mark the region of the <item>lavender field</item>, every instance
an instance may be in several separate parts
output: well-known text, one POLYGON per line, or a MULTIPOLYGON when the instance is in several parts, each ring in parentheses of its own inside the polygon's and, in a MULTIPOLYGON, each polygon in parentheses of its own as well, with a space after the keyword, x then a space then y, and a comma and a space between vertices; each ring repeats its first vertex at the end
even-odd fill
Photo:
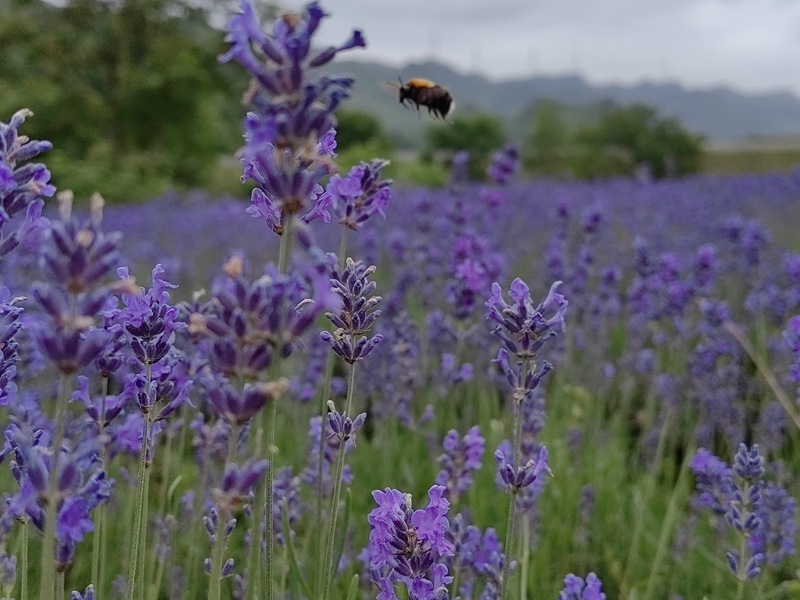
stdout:
POLYGON ((485 185, 466 181, 464 155, 455 155, 450 185, 442 189, 401 188, 382 176, 385 162, 377 158, 337 173, 334 111, 354 85, 348 77, 317 77, 315 68, 366 42, 358 31, 340 47, 312 51, 311 39, 324 14, 317 4, 262 31, 250 4, 244 1, 227 28, 228 54, 253 76, 241 155, 245 185, 240 199, 176 193, 139 204, 104 206, 100 196, 87 199, 56 192, 46 166, 50 143, 25 138, 26 110, 0 122, 0 403, 6 439, 0 457, 0 598, 89 599, 542 599, 800 599, 796 545, 800 423, 800 168, 790 174, 577 183, 551 181, 515 182, 519 158, 513 146, 497 149, 485 185))

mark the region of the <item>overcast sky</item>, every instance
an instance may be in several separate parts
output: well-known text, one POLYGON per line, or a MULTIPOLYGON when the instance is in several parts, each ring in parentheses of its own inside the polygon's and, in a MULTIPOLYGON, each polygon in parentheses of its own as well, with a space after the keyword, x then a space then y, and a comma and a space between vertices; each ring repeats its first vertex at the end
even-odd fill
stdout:
MULTIPOLYGON (((347 38, 352 27, 363 29, 369 48, 348 52, 346 57, 397 64, 432 57, 463 72, 477 72, 498 79, 544 75, 578 73, 594 83, 630 83, 638 81, 677 81, 696 89, 722 84, 746 92, 789 90, 800 96, 800 0, 321 0, 322 7, 332 15, 325 20, 318 36, 318 43, 337 44, 347 38)), ((306 2, 289 0, 280 3, 287 8, 299 8, 306 2)))

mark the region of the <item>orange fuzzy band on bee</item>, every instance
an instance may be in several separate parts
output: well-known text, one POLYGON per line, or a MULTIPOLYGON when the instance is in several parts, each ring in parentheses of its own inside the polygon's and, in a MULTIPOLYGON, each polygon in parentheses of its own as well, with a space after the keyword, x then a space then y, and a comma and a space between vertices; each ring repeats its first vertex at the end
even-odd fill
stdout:
POLYGON ((411 87, 421 87, 430 88, 437 87, 435 83, 427 79, 421 78, 414 78, 410 80, 404 85, 411 87))

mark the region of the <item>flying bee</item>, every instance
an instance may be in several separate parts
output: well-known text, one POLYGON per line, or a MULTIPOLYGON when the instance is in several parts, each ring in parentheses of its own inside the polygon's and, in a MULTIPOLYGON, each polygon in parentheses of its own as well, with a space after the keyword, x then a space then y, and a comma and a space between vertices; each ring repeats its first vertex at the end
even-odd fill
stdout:
POLYGON ((420 106, 424 106, 432 116, 445 120, 456 106, 449 91, 429 80, 421 78, 414 78, 405 83, 400 78, 399 93, 399 102, 403 105, 409 107, 415 107, 419 112, 420 106))

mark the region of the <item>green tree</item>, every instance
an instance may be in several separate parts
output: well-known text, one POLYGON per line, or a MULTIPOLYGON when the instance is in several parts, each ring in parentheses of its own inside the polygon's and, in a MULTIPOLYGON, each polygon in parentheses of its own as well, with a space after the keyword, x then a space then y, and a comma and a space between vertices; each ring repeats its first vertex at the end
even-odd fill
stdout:
POLYGON ((559 104, 553 101, 543 101, 537 108, 531 131, 525 145, 523 154, 526 165, 532 173, 547 176, 554 176, 563 175, 566 169, 565 156, 569 139, 569 132, 562 116, 562 110, 559 104))
POLYGON ((385 133, 379 120, 369 113, 355 109, 341 109, 336 112, 337 124, 337 150, 338 156, 336 161, 340 170, 345 172, 358 163, 379 156, 384 158, 391 159, 393 149, 391 141, 385 133))
POLYGON ((337 124, 337 151, 346 151, 354 146, 370 143, 377 143, 381 145, 391 146, 379 120, 372 114, 356 109, 341 109, 336 112, 337 124))
POLYGON ((186 0, 70 0, 62 8, 39 0, 0 0, 0 54, 8 59, 0 62, 0 89, 10 90, 0 95, 0 114, 7 116, 19 107, 30 107, 37 115, 30 123, 30 135, 53 141, 54 151, 47 157, 57 185, 86 195, 95 188, 111 198, 135 198, 155 193, 170 185, 186 186, 201 185, 220 155, 232 153, 240 142, 239 125, 242 111, 236 91, 244 86, 244 77, 216 61, 224 46, 221 33, 208 26, 205 13, 186 0))
POLYGON ((476 115, 454 117, 451 122, 432 125, 427 130, 426 152, 436 155, 444 153, 448 159, 456 152, 462 150, 468 151, 470 155, 469 172, 471 179, 482 179, 485 175, 485 171, 490 154, 505 143, 506 139, 501 122, 494 116, 487 114, 474 114, 476 115))
POLYGON ((700 171, 702 155, 702 138, 686 131, 677 120, 660 117, 654 108, 639 104, 614 109, 605 114, 596 124, 583 127, 576 135, 576 152, 572 160, 572 166, 576 175, 583 178, 591 178, 634 175, 640 168, 647 168, 653 177, 660 178, 682 176, 700 171))

